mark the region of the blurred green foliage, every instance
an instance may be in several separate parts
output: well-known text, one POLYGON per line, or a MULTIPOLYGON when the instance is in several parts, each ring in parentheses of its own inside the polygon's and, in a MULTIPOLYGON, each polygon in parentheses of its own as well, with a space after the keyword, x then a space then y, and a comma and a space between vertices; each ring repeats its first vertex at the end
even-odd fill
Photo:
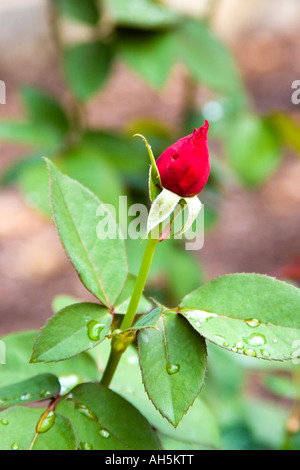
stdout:
MULTIPOLYGON (((218 157, 211 152, 212 169, 208 184, 200 198, 205 205, 206 229, 212 227, 218 219, 218 207, 220 199, 233 180, 252 189, 264 183, 280 165, 283 144, 287 143, 299 152, 299 128, 290 119, 281 113, 259 117, 251 108, 249 98, 240 76, 240 72, 230 51, 211 29, 208 19, 188 17, 155 0, 84 0, 49 0, 49 17, 62 75, 65 81, 65 100, 60 100, 45 91, 29 85, 20 91, 26 118, 19 121, 1 120, 0 125, 0 141, 26 145, 27 153, 15 163, 7 167, 1 179, 2 184, 18 184, 28 202, 46 216, 50 215, 46 168, 40 157, 52 158, 60 169, 90 188, 104 202, 117 206, 119 196, 127 194, 130 200, 138 200, 149 205, 146 181, 149 163, 143 143, 131 138, 134 133, 144 134, 151 144, 156 159, 172 142, 202 125, 205 118, 210 122, 210 143, 221 144, 223 155, 218 157), (112 77, 116 62, 123 62, 142 80, 159 93, 167 84, 176 63, 185 68, 186 84, 186 98, 182 105, 181 128, 174 130, 167 123, 155 122, 147 117, 128 124, 122 131, 109 131, 87 126, 87 105, 97 96, 112 77), (65 21, 84 25, 89 31, 86 41, 69 44, 63 41, 65 21), (206 88, 211 96, 202 106, 196 105, 196 93, 199 86, 206 88)), ((167 279, 168 297, 176 301, 187 292, 201 283, 203 278, 190 253, 180 254, 178 249, 168 253, 169 263, 161 272, 167 279), (186 273, 186 282, 182 283, 181 269, 177 278, 173 267, 179 262, 186 273), (178 260, 186 257, 186 263, 178 260)))
MULTIPOLYGON (((256 188, 264 183, 280 165, 284 146, 289 145, 299 156, 300 152, 300 127, 288 116, 281 112, 258 116, 252 108, 238 68, 230 51, 212 30, 206 18, 192 18, 178 13, 160 2, 152 0, 49 0, 50 22, 65 83, 67 100, 61 101, 43 90, 31 86, 24 88, 20 92, 26 116, 25 120, 1 120, 0 125, 0 141, 25 145, 28 150, 18 161, 7 168, 1 179, 2 185, 15 184, 21 189, 27 202, 46 216, 50 216, 47 171, 41 156, 51 158, 60 169, 95 192, 103 202, 117 206, 119 196, 126 194, 131 201, 144 202, 149 205, 147 182, 149 164, 143 143, 131 137, 135 133, 143 133, 151 144, 156 158, 172 142, 202 125, 205 118, 210 122, 210 141, 220 144, 224 154, 221 159, 212 154, 212 170, 208 184, 200 197, 205 206, 206 228, 211 228, 218 219, 218 203, 233 180, 249 188, 256 188), (110 80, 114 72, 114 64, 119 61, 125 63, 134 74, 159 93, 168 82, 175 64, 182 64, 186 74, 186 100, 183 104, 181 128, 173 131, 166 123, 154 122, 147 117, 128 124, 121 132, 90 128, 86 124, 86 108, 110 80), (89 39, 75 44, 64 44, 62 32, 65 21, 75 21, 89 28, 89 39), (196 91, 199 86, 206 88, 211 96, 200 108, 196 103, 196 91)), ((214 412, 221 430, 223 449, 256 449, 299 448, 299 428, 291 432, 286 426, 292 416, 298 417, 299 377, 298 366, 285 366, 268 363, 253 366, 253 358, 240 358, 209 345, 209 372, 204 390, 204 399, 214 412), (256 399, 249 392, 249 377, 263 389, 263 393, 256 399)), ((203 274, 198 262, 191 253, 183 250, 176 242, 160 245, 160 256, 154 259, 148 292, 167 304, 172 305, 203 282, 203 274)), ((73 360, 77 373, 88 374, 88 379, 95 379, 97 372, 89 354, 84 354, 73 360)), ((144 246, 135 241, 127 240, 131 273, 137 272, 144 246)), ((10 367, 4 384, 20 378, 19 356, 14 360, 16 371, 10 367)), ((27 336, 33 336, 29 331, 18 336, 15 352, 27 347, 27 336)), ((177 436, 166 436, 170 449, 182 444, 177 436)), ((63 374, 63 362, 54 366, 63 374)))

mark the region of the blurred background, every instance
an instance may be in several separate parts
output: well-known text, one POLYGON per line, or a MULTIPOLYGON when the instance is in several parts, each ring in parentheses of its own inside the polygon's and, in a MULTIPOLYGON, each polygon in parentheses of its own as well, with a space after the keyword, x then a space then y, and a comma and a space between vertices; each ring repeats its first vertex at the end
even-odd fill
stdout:
MULTIPOLYGON (((0 167, 1 177, 0 200, 0 335, 27 329, 40 328, 52 314, 52 302, 56 295, 66 294, 85 299, 89 298, 63 251, 51 218, 48 201, 48 178, 41 156, 48 156, 65 172, 93 190, 104 202, 116 204, 119 195, 128 194, 129 201, 149 203, 147 191, 148 157, 143 143, 131 137, 136 132, 147 136, 157 158, 168 145, 202 125, 206 118, 210 123, 210 146, 212 170, 208 185, 199 197, 205 206, 205 246, 200 252, 186 252, 179 243, 162 244, 157 252, 147 291, 171 305, 205 281, 227 273, 254 272, 270 275, 300 285, 300 106, 292 103, 292 83, 300 78, 300 5, 298 0, 160 0, 26 0, 11 0, 0 4, 0 78, 6 85, 6 104, 0 104, 0 167)), ((250 380, 255 392, 289 404, 299 393, 286 378, 290 372, 284 371, 282 380, 270 390, 262 389, 260 372, 255 371, 250 380)), ((228 427, 227 442, 242 440, 241 447, 249 445, 248 427, 254 425, 250 417, 247 422, 228 427)), ((286 417, 274 417, 271 411, 267 423, 278 423, 277 438, 267 442, 255 435, 259 446, 278 446, 286 417)), ((143 250, 128 240, 128 248, 131 272, 136 272, 143 250)), ((235 363, 236 373, 230 384, 221 383, 232 397, 243 366, 235 363)), ((215 361, 233 372, 232 363, 225 355, 215 361)), ((298 417, 291 425, 298 431, 298 417)))

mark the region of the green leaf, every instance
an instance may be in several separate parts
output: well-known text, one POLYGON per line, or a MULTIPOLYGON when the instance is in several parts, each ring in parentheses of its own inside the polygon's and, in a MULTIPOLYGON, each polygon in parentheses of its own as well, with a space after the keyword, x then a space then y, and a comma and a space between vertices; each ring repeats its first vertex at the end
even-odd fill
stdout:
POLYGON ((255 274, 232 274, 215 279, 185 297, 180 306, 180 311, 195 329, 204 337, 217 345, 241 354, 271 360, 279 360, 294 359, 300 355, 300 290, 293 286, 266 276, 255 274))
POLYGON ((34 443, 31 450, 76 450, 78 446, 75 434, 74 429, 71 423, 66 417, 56 414, 54 423, 52 427, 46 432, 38 434, 34 443))
POLYGON ((60 384, 56 376, 49 374, 41 374, 23 381, 0 388, 0 407, 6 407, 22 403, 37 401, 57 395, 60 391, 60 384))
POLYGON ((159 428, 159 436, 161 436, 164 444, 164 448, 169 448, 170 442, 163 441, 167 438, 178 441, 188 448, 192 447, 197 449, 210 448, 220 448, 220 438, 218 426, 216 419, 212 411, 205 402, 198 398, 189 410, 188 415, 183 418, 175 430, 166 420, 161 420, 159 428))
POLYGON ((100 15, 99 14, 99 9, 97 0, 55 0, 57 4, 58 8, 60 14, 75 20, 86 23, 90 25, 95 25, 98 23, 100 15))
POLYGON ((156 328, 157 330, 157 325, 158 321, 162 315, 163 313, 163 306, 159 306, 146 315, 141 316, 136 323, 135 322, 132 328, 132 329, 137 330, 143 329, 146 328, 156 328))
POLYGON ((159 448, 158 442, 156 436, 147 420, 141 415, 139 411, 123 398, 114 392, 98 384, 89 383, 81 385, 72 390, 72 394, 68 401, 62 400, 57 407, 58 411, 68 417, 74 426, 79 442, 88 444, 92 446, 93 450, 155 450, 159 448))
POLYGON ((159 330, 149 329, 138 332, 138 342, 140 362, 145 388, 151 400, 160 413, 170 421, 174 426, 178 425, 183 416, 199 394, 203 384, 206 370, 206 350, 204 340, 194 332, 183 318, 173 313, 165 313, 157 324, 159 330))
POLYGON ((15 121, 5 122, 1 121, 0 124, 0 140, 2 141, 15 143, 20 144, 26 144, 34 146, 46 146, 50 147, 58 143, 57 133, 52 129, 48 129, 44 126, 36 122, 29 123, 25 122, 19 122, 15 121))
POLYGON ((119 296, 127 277, 127 262, 124 241, 119 236, 119 230, 113 217, 104 204, 100 202, 96 196, 77 182, 59 172, 51 162, 47 161, 51 180, 50 186, 51 190, 51 201, 54 218, 63 245, 85 286, 100 300, 107 306, 111 306, 119 296), (110 234, 103 233, 103 229, 99 230, 99 216, 103 216, 110 234))
POLYGON ((195 80, 221 93, 232 95, 242 94, 242 87, 238 73, 238 70, 230 53, 223 44, 210 30, 204 23, 191 19, 187 19, 181 26, 179 33, 179 50, 180 58, 187 67, 190 73, 195 80))
MULTIPOLYGON (((146 394, 142 381, 141 372, 138 363, 138 358, 136 348, 130 345, 122 357, 122 358, 111 385, 112 389, 123 396, 142 412, 142 413, 148 420, 158 431, 163 444, 165 443, 165 439, 175 440, 181 444, 201 448, 206 447, 211 448, 220 447, 220 438, 218 426, 215 416, 206 404, 198 397, 176 429, 156 410, 146 394)), ((104 344, 99 346, 100 351, 103 355, 104 344)), ((181 450, 186 447, 180 447, 181 450)))
POLYGON ((84 43, 70 47, 65 51, 64 58, 64 67, 66 78, 71 89, 78 99, 84 101, 90 98, 104 85, 108 78, 111 69, 112 55, 110 48, 105 44, 99 41, 95 42, 84 43))
POLYGON ((69 384, 77 384, 86 381, 97 380, 99 376, 98 368, 94 359, 87 353, 83 353, 75 357, 68 360, 56 363, 46 364, 45 363, 33 364, 29 363, 34 343, 39 332, 37 331, 27 331, 8 335, 1 338, 5 346, 6 358, 6 364, 0 366, 1 386, 7 386, 23 380, 31 378, 39 374, 52 374, 58 377, 62 388, 62 393, 64 393, 69 384))
MULTIPOLYGON (((199 445, 197 442, 192 443, 194 442, 189 443, 175 439, 163 434, 164 433, 158 433, 158 436, 164 450, 206 450, 208 449, 204 446, 199 445)), ((188 460, 186 460, 187 464, 188 460)))
MULTIPOLYGON (((115 313, 121 314, 125 314, 127 310, 136 282, 136 276, 129 273, 127 278, 126 283, 123 289, 115 303, 114 306, 115 313)), ((137 313, 142 314, 147 313, 152 309, 152 304, 143 294, 137 307, 137 313)))
POLYGON ((58 138, 64 136, 69 129, 69 122, 67 114, 59 102, 51 95, 37 88, 27 86, 29 87, 22 88, 22 98, 31 122, 44 127, 48 132, 50 131, 57 134, 58 138))
MULTIPOLYGON (((131 344, 135 337, 137 332, 144 329, 152 328, 157 329, 157 324, 163 312, 163 307, 159 306, 151 312, 146 315, 142 315, 135 324, 121 331, 122 330, 116 329, 108 336, 114 338, 114 347, 120 350, 126 350, 126 345, 131 344)), ((98 354, 96 359, 99 359, 98 354)))
POLYGON ((173 11, 155 3, 151 0, 139 0, 139 3, 135 0, 115 0, 109 0, 106 4, 106 6, 108 13, 116 23, 118 26, 149 30, 170 28, 178 22, 179 18, 173 11))
POLYGON ((68 306, 61 310, 50 319, 41 331, 34 346, 31 362, 54 362, 67 359, 94 347, 102 341, 109 332, 112 319, 112 316, 108 310, 98 304, 90 303, 76 303, 76 304, 68 306))
POLYGON ((159 89, 164 86, 168 79, 176 59, 176 52, 177 44, 173 33, 166 32, 162 33, 143 33, 132 31, 130 33, 126 32, 119 32, 117 40, 117 51, 122 59, 142 78, 154 88, 159 89))
POLYGON ((226 145, 226 152, 230 163, 237 174, 244 184, 250 187, 254 187, 263 183, 275 170, 278 166, 281 160, 281 148, 278 137, 267 122, 260 118, 255 116, 245 115, 234 122, 227 136, 226 145))
POLYGON ((120 196, 126 193, 124 186, 118 173, 110 160, 109 155, 102 151, 101 143, 99 147, 91 147, 86 143, 82 143, 77 147, 72 149, 64 154, 64 170, 66 174, 80 183, 98 196, 103 203, 108 204, 113 204, 117 212, 120 196))
POLYGON ((49 202, 49 176, 44 162, 41 158, 31 165, 23 168, 23 171, 20 172, 17 179, 19 186, 26 201, 29 205, 38 211, 47 218, 51 218, 51 210, 49 202))
POLYGON ((76 450, 77 446, 76 439, 70 422, 64 416, 56 415, 53 426, 45 433, 36 434, 36 428, 42 415, 47 410, 44 408, 31 408, 18 406, 6 410, 0 413, 0 450, 76 450))

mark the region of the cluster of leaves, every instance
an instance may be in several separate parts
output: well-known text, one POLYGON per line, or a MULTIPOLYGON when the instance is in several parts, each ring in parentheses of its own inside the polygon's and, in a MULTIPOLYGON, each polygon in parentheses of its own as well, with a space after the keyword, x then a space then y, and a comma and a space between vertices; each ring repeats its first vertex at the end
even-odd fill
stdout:
POLYGON ((36 337, 36 332, 27 332, 3 338, 7 351, 7 364, 3 372, 0 393, 1 406, 7 408, 0 413, 0 445, 2 449, 133 449, 214 448, 220 446, 220 434, 213 415, 203 399, 197 398, 203 386, 207 367, 207 352, 206 341, 239 355, 277 361, 296 359, 299 355, 299 319, 300 291, 296 287, 266 276, 251 274, 234 274, 215 279, 185 296, 176 309, 161 305, 142 297, 138 309, 137 321, 127 331, 118 329, 132 293, 135 279, 128 271, 126 251, 122 236, 111 239, 99 235, 97 210, 100 206, 111 224, 116 224, 110 213, 96 196, 81 184, 60 172, 52 163, 48 162, 53 216, 63 245, 83 284, 98 300, 94 303, 83 302, 79 299, 61 298, 55 301, 56 312, 36 337), (110 390, 96 382, 106 362, 110 338, 122 349, 128 337, 136 341, 126 350, 110 390), (30 408, 21 405, 27 402, 39 401, 53 398, 48 407, 30 408), (23 380, 15 384, 16 375, 23 380))

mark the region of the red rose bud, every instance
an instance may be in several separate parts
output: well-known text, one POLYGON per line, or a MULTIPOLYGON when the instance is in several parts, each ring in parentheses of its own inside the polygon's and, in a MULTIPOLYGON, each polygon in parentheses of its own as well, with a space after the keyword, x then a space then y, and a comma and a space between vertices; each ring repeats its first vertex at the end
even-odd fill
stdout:
POLYGON ((209 177, 210 167, 209 154, 207 142, 207 135, 209 124, 206 120, 205 123, 199 130, 195 129, 194 133, 180 139, 164 151, 157 160, 156 164, 160 175, 162 186, 176 194, 183 197, 191 197, 197 195, 204 187, 209 177))

